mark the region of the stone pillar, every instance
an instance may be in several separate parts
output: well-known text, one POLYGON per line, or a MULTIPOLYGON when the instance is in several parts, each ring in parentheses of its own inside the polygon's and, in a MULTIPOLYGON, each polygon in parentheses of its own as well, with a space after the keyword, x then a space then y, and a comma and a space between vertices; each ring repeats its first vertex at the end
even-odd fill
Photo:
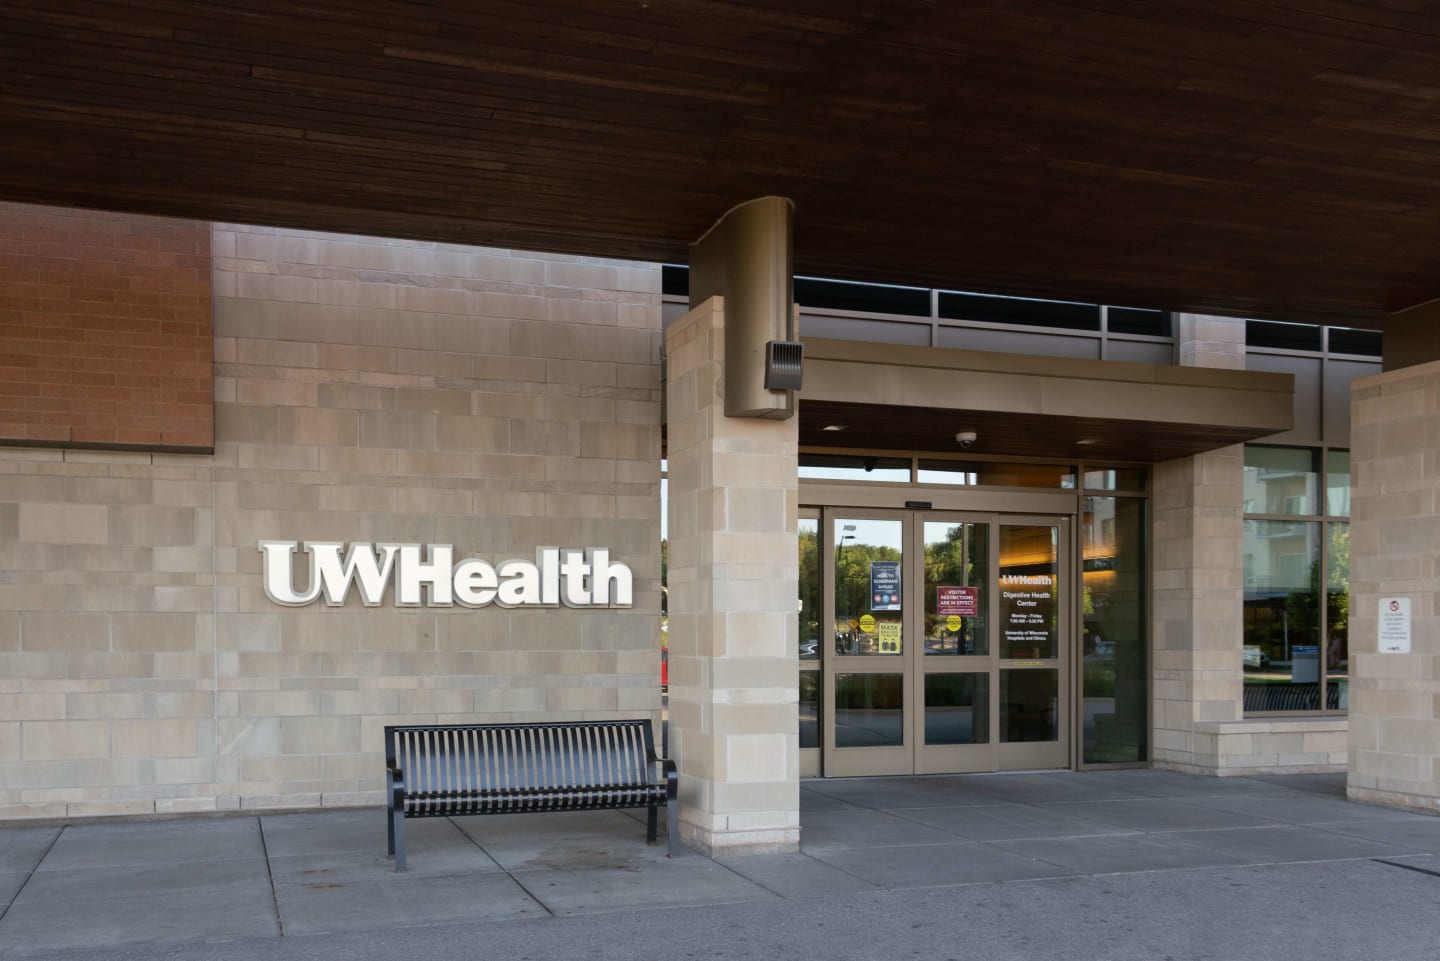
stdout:
POLYGON ((1440 360, 1409 367, 1392 366, 1388 327, 1386 373, 1354 381, 1352 388, 1352 496, 1349 654, 1350 658, 1348 795, 1353 799, 1440 812, 1440 586, 1440 470, 1440 360), (1378 607, 1381 597, 1409 598, 1412 616, 1410 653, 1378 653, 1378 607))
MULTIPOLYGON (((1218 732, 1203 729, 1208 723, 1239 720, 1243 709, 1242 624, 1243 586, 1243 447, 1235 446, 1155 465, 1152 489, 1154 598, 1153 634, 1152 757, 1156 767, 1200 773, 1217 773, 1220 766, 1218 732)), ((1240 370, 1245 368, 1244 320, 1184 314, 1177 316, 1177 358, 1181 365, 1240 370)))
POLYGON ((671 752, 680 767, 681 831, 684 842, 710 854, 791 851, 799 849, 798 679, 796 669, 798 573, 797 421, 725 417, 725 298, 713 296, 670 326, 666 337, 669 492, 669 715, 671 752))

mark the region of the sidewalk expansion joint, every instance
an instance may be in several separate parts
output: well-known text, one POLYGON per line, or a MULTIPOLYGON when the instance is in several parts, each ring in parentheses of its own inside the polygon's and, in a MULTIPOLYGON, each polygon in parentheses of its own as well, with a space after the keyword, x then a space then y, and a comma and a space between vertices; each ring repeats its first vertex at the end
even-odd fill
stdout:
POLYGON ((34 875, 56 844, 68 825, 62 825, 59 830, 31 869, 22 883, 13 896, 0 912, 0 921, 2 921, 19 898, 34 875))
POLYGON ((1432 870, 1413 865, 1391 861, 1379 858, 1371 858, 1370 860, 1375 863, 1399 868, 1435 877, 1440 878, 1440 871, 1432 870))
POLYGON ((276 888, 265 836, 263 817, 257 815, 257 821, 267 873, 267 877, 269 881, 275 915, 280 936, 285 937, 285 925, 278 901, 278 893, 276 888))

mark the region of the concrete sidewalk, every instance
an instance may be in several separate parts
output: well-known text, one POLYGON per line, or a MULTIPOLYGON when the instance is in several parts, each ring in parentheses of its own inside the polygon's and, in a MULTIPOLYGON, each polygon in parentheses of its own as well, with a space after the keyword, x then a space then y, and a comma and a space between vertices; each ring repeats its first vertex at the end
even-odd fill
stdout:
POLYGON ((1215 779, 1155 770, 806 781, 802 787, 802 853, 713 860, 690 851, 674 860, 644 842, 643 812, 422 819, 406 823, 411 871, 397 876, 386 857, 383 814, 375 809, 0 829, 0 957, 212 958, 521 957, 773 957, 782 943, 794 957, 909 957, 931 942, 936 957, 1307 957, 1339 958, 1352 937, 1357 958, 1440 957, 1440 818, 1349 803, 1338 775, 1215 779), (1242 938, 1223 953, 1175 953, 1153 937, 1188 931, 1197 937, 1242 938))

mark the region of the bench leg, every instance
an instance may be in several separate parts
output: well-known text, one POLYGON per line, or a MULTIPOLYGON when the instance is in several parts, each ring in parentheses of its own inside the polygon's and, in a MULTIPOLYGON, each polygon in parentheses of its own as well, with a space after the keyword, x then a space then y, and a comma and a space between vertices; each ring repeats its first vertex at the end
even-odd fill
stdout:
POLYGON ((676 857, 679 843, 678 838, 679 834, 678 825, 678 801, 673 800, 665 806, 667 807, 668 857, 676 857))
POLYGON ((397 873, 406 871, 406 858, 403 834, 403 810, 396 809, 391 816, 391 834, 393 838, 393 848, 397 873))
POLYGON ((391 809, 387 806, 386 812, 387 830, 387 856, 393 858, 395 854, 395 823, 391 809))
POLYGON ((647 825, 647 843, 652 845, 656 843, 657 837, 657 810, 655 805, 651 804, 648 808, 647 825))

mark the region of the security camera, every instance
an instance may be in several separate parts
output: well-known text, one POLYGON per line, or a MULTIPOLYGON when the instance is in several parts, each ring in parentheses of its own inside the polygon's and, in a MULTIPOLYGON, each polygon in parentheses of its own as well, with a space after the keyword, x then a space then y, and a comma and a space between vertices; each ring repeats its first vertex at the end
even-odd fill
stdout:
POLYGON ((955 435, 955 440, 962 449, 969 449, 975 445, 977 438, 977 433, 974 431, 961 431, 955 435))

